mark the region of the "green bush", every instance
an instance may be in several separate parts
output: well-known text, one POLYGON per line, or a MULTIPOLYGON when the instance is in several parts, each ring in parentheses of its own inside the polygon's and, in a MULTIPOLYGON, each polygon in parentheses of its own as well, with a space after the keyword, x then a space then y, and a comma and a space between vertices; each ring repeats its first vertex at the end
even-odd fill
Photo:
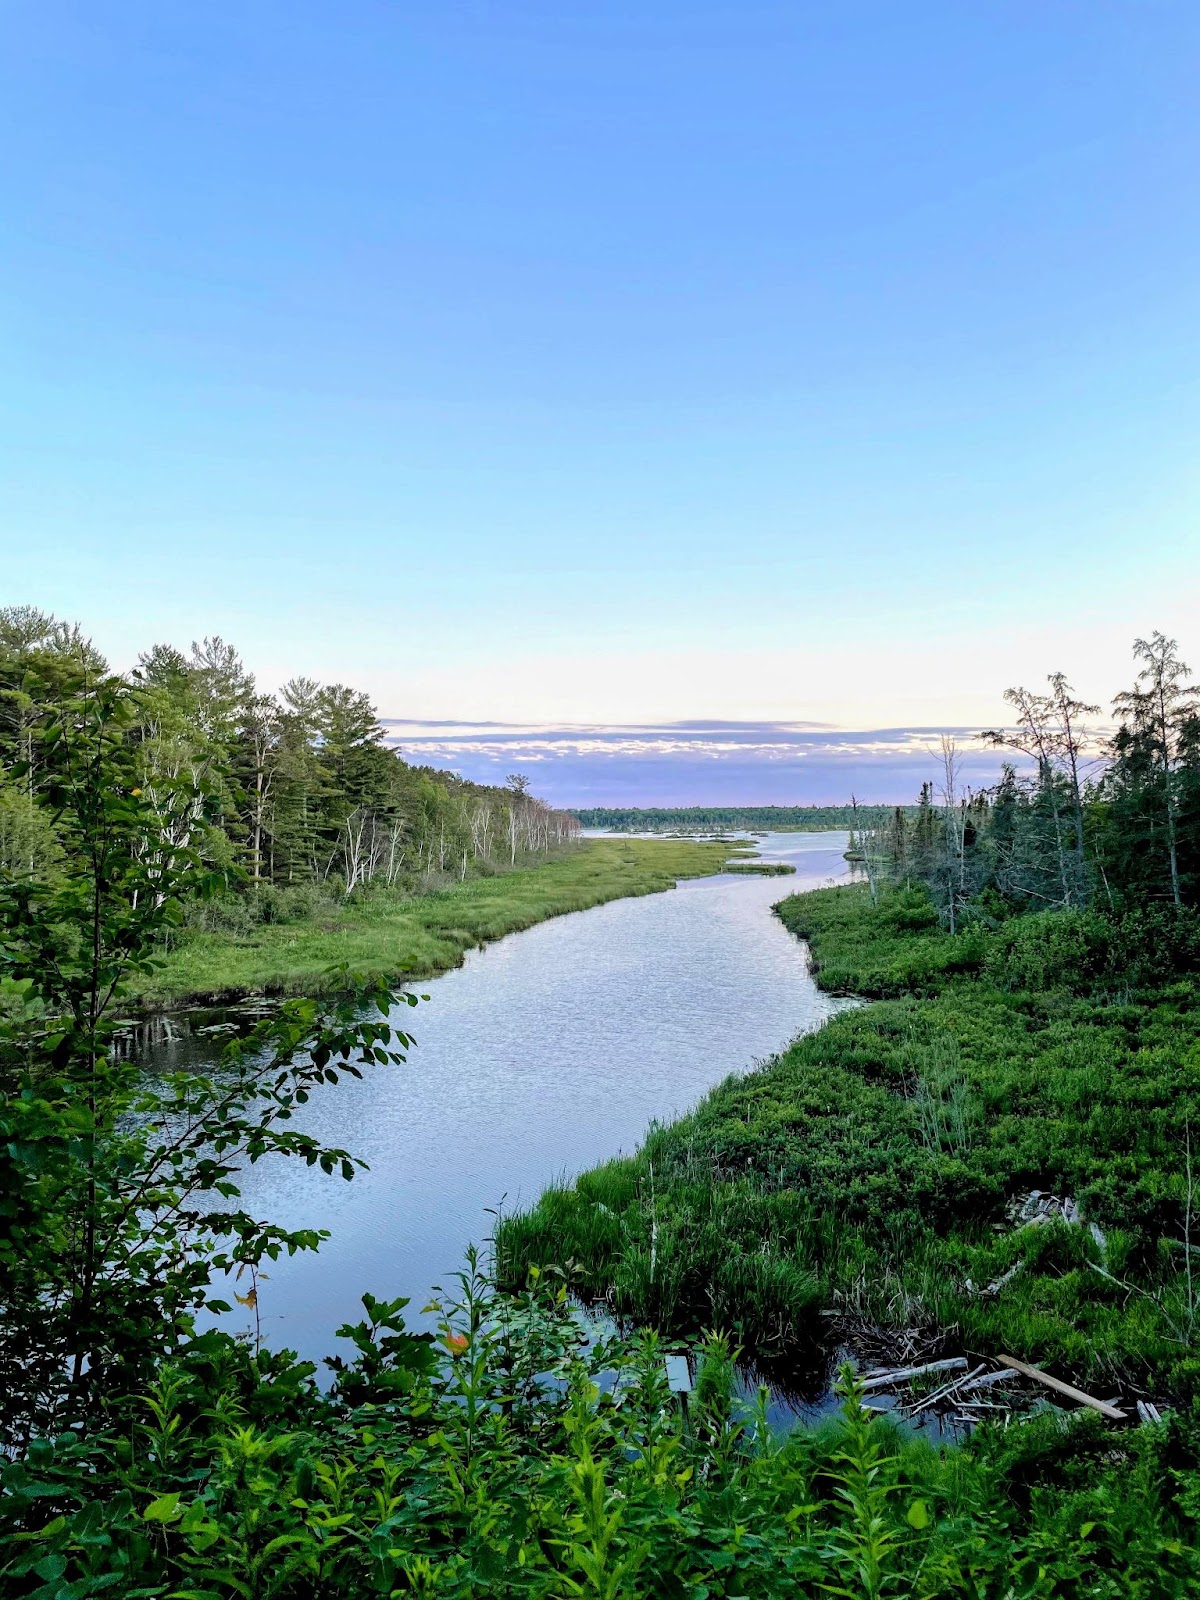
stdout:
POLYGON ((308 922, 323 916, 336 916, 340 909, 339 901, 328 889, 314 882, 281 887, 264 885, 255 890, 251 902, 258 920, 265 924, 292 924, 308 922))
POLYGON ((860 1391, 846 1378, 841 1415, 819 1430, 773 1437, 762 1390, 754 1403, 739 1402, 730 1339, 710 1333, 695 1351, 696 1387, 686 1410, 667 1389, 663 1348, 654 1334, 593 1340, 572 1311, 560 1280, 543 1275, 512 1300, 491 1294, 471 1260, 433 1342, 404 1330, 403 1303, 364 1299, 364 1320, 340 1330, 355 1350, 323 1392, 311 1366, 210 1333, 182 1344, 138 1399, 113 1402, 105 1431, 35 1439, 0 1472, 0 1587, 15 1600, 88 1600, 95 1595, 251 1600, 329 1600, 434 1595, 443 1600, 736 1600, 991 1596, 1169 1600, 1198 1592, 1200 1563, 1195 1541, 1200 1420, 1191 1410, 1118 1439, 1099 1418, 1034 1421, 980 1434, 966 1451, 942 1453, 904 1437, 862 1407, 860 1391))
POLYGON ((884 919, 897 932, 929 932, 939 929, 940 921, 937 911, 924 888, 914 887, 906 887, 893 890, 884 896, 882 910, 884 919))
POLYGON ((248 897, 229 894, 187 901, 182 918, 184 928, 207 933, 223 933, 242 935, 250 931, 260 919, 254 902, 248 897))
POLYGON ((1109 974, 1113 981, 1139 989, 1165 983, 1178 976, 1200 970, 1200 913, 1193 909, 1161 906, 1140 908, 1125 912, 1117 921, 1109 955, 1109 974))
POLYGON ((1041 991, 1063 988, 1075 992, 1086 990, 1107 972, 1114 932, 1111 921, 1097 914, 1083 911, 1051 911, 1014 918, 990 938, 984 965, 985 977, 1003 989, 1041 991))

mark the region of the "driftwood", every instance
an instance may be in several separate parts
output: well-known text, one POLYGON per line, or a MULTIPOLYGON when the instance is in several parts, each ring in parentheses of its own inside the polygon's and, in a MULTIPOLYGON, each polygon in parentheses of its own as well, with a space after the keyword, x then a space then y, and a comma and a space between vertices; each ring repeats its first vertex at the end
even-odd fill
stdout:
POLYGON ((965 1357, 956 1357, 926 1363, 906 1368, 901 1368, 870 1377, 863 1382, 861 1387, 866 1392, 893 1387, 918 1377, 937 1372, 962 1371, 969 1366, 965 1357))
POLYGON ((1009 1220, 1018 1228, 1040 1225, 1053 1220, 1061 1220, 1070 1225, 1079 1225, 1082 1221, 1079 1206, 1072 1196, 1059 1197, 1041 1190, 1033 1190, 1024 1195, 1015 1196, 1008 1204, 1007 1213, 1009 1220))
MULTIPOLYGON (((1027 1378, 1116 1422, 1128 1421, 1132 1414, 1121 1410, 1113 1400, 1101 1399, 1012 1356, 1002 1354, 992 1359, 999 1364, 991 1371, 986 1360, 968 1370, 968 1358, 960 1356, 889 1369, 873 1368, 860 1376, 860 1388, 865 1393, 899 1388, 912 1380, 934 1374, 954 1375, 923 1397, 898 1401, 899 1414, 921 1419, 916 1424, 921 1427, 927 1419, 922 1413, 941 1415, 943 1428, 948 1418, 959 1427, 975 1427, 987 1413, 1012 1413, 1014 1402, 989 1400, 985 1395, 993 1386, 1008 1383, 1019 1377, 1027 1378)), ((1160 1410, 1150 1402, 1137 1401, 1137 1415, 1143 1423, 1160 1421, 1160 1410)), ((873 1412, 884 1408, 864 1402, 864 1408, 873 1412)))
POLYGON ((1026 1263, 1023 1258, 1017 1261, 1005 1271, 999 1275, 980 1290, 976 1290, 970 1279, 966 1281, 967 1291, 978 1293, 983 1298, 991 1298, 998 1294, 1024 1270, 1026 1263))
POLYGON ((972 1377, 964 1382, 962 1386, 964 1392, 973 1392, 1010 1379, 1013 1375, 1010 1369, 1005 1367, 993 1372, 984 1373, 977 1377, 972 1377))
POLYGON ((1050 1388, 1061 1394, 1095 1410, 1112 1421, 1126 1421, 1126 1414, 1118 1408, 1048 1374, 1035 1367, 1004 1354, 997 1358, 1005 1366, 1050 1388))
POLYGON ((955 1399, 958 1394, 962 1392, 969 1379, 977 1376, 984 1371, 984 1366, 979 1364, 967 1378, 958 1377, 934 1391, 911 1408, 911 1414, 916 1414, 942 1401, 955 1399))

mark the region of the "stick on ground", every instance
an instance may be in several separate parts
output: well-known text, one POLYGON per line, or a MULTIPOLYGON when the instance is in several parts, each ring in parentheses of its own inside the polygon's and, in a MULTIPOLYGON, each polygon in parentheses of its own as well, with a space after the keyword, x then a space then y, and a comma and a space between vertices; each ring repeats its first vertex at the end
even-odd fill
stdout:
POLYGON ((1037 1368, 1005 1354, 1001 1354, 997 1359, 1007 1367, 1099 1412, 1111 1420, 1126 1421, 1126 1415, 1120 1409, 1050 1375, 1037 1368))

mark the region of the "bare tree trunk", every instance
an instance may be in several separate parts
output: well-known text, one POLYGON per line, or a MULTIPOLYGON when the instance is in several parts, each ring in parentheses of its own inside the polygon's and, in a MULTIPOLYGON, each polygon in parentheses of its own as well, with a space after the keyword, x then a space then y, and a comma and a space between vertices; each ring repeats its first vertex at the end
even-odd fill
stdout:
POLYGON ((255 792, 255 801, 253 815, 252 846, 252 876, 255 883, 261 880, 263 797, 264 775, 260 764, 256 773, 255 792))
POLYGON ((1170 745, 1170 725, 1163 684, 1160 678, 1157 696, 1165 792, 1168 853, 1172 894, 1176 910, 1182 907, 1182 899, 1178 866, 1177 843, 1177 807, 1174 793, 1173 774, 1170 745))
POLYGON ((957 750, 953 740, 943 734, 941 738, 941 750, 943 767, 943 824, 952 853, 947 862, 946 872, 949 931, 953 936, 956 932, 958 891, 955 884, 954 861, 956 855, 961 862, 961 852, 956 822, 957 800, 957 781, 959 769, 957 750))

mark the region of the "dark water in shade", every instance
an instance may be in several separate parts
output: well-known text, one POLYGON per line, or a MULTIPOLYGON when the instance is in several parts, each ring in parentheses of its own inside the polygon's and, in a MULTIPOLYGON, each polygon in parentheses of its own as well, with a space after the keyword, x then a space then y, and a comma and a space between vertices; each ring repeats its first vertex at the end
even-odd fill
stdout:
MULTIPOLYGON (((405 1065, 323 1087, 305 1109, 304 1128, 368 1160, 371 1170, 348 1183, 286 1160, 265 1162, 242 1175, 245 1208, 285 1225, 328 1228, 332 1235, 319 1252, 271 1264, 259 1294, 265 1339, 315 1360, 334 1349, 334 1328, 357 1317, 363 1289, 382 1297, 411 1296, 413 1313, 461 1264, 465 1245, 487 1241, 493 1208, 529 1205, 549 1182, 638 1147, 650 1124, 682 1114, 730 1073, 747 1070, 826 1018, 842 1004, 821 993, 807 971, 805 947, 787 932, 770 907, 789 893, 847 879, 845 833, 771 835, 756 841, 764 859, 794 863, 796 876, 763 878, 728 874, 682 883, 674 890, 559 917, 469 954, 463 967, 421 985, 431 999, 396 1019, 419 1040, 405 1065)), ((220 1039, 188 1033, 144 1052, 151 1071, 217 1058, 220 1039)), ((225 1324, 242 1326, 239 1307, 225 1324)))

